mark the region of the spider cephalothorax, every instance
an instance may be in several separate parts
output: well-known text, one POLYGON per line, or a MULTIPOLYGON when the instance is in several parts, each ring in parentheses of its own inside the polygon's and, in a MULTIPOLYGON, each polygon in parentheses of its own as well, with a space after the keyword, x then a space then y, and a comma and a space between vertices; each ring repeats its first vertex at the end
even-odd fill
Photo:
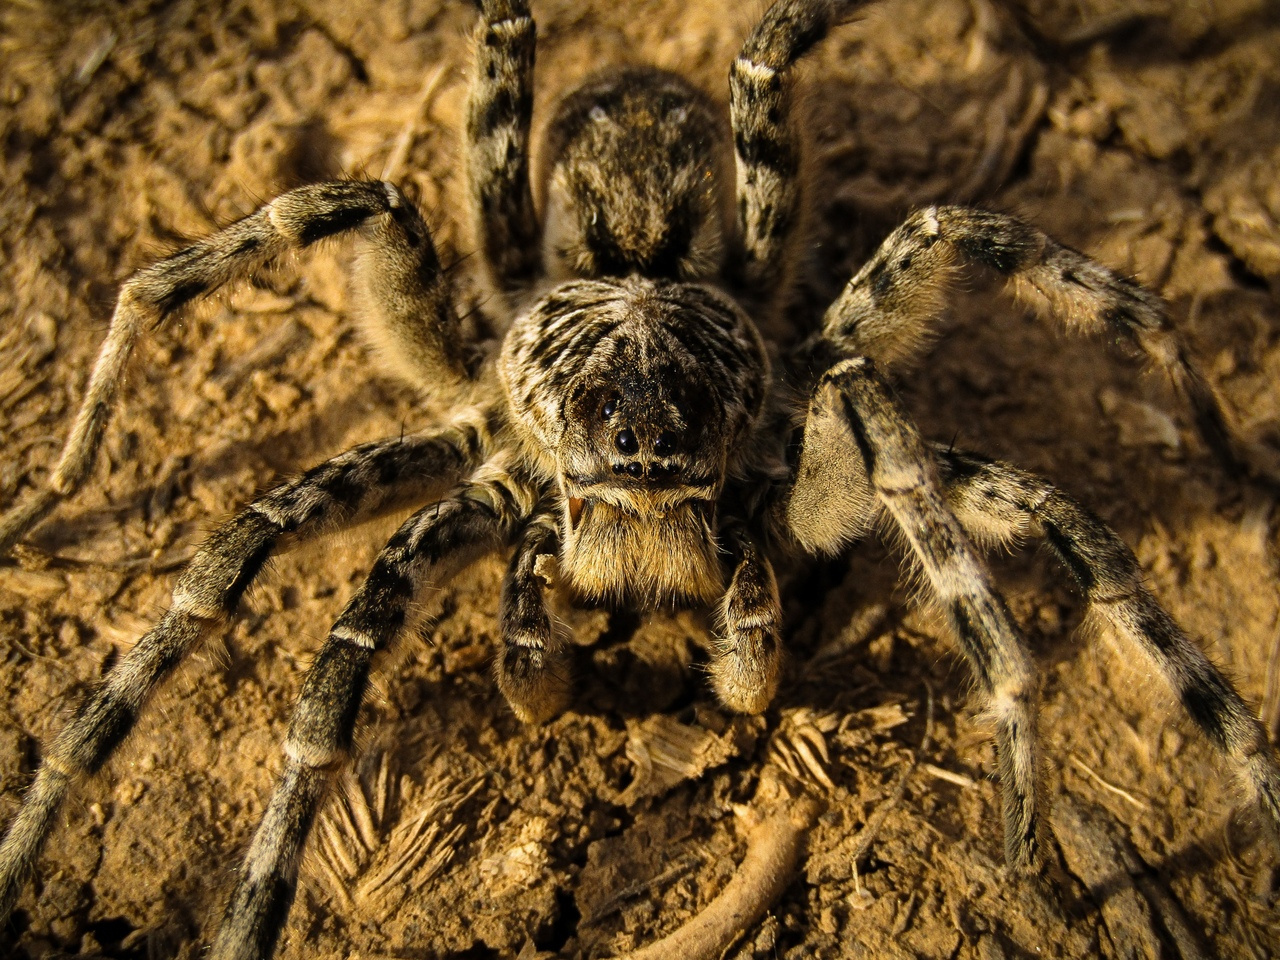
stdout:
POLYGON ((334 624, 310 669, 285 740, 282 769, 212 951, 217 960, 269 955, 289 913, 303 847, 330 780, 346 761, 372 669, 434 615, 422 597, 477 556, 500 549, 511 555, 502 598, 497 683, 520 718, 537 723, 573 702, 548 595, 562 584, 575 599, 647 606, 689 604, 714 609, 718 629, 708 669, 716 695, 729 709, 756 714, 768 707, 779 685, 783 621, 772 563, 800 553, 832 553, 883 525, 895 532, 962 649, 996 734, 1009 866, 1026 871, 1042 862, 1036 681, 1029 650, 984 565, 981 548, 1039 536, 1077 581, 1094 617, 1159 671, 1207 737, 1234 763, 1271 821, 1280 824, 1280 771, 1262 728, 1236 691, 1153 598, 1132 553, 1106 525, 1046 481, 1005 464, 922 440, 883 371, 916 353, 938 323, 957 272, 981 267, 1003 278, 1038 311, 1074 330, 1128 340, 1171 376, 1213 449, 1233 469, 1242 463, 1218 403, 1153 294, 1014 217, 943 205, 913 213, 854 277, 821 319, 795 316, 798 336, 767 344, 759 331, 776 329, 801 225, 799 140, 792 112, 793 67, 810 48, 861 4, 836 0, 776 0, 732 63, 727 124, 709 99, 669 72, 633 69, 602 74, 564 98, 546 128, 536 213, 529 158, 535 27, 526 0, 483 0, 466 134, 472 217, 502 342, 465 343, 450 284, 421 215, 394 184, 348 180, 297 188, 205 239, 134 274, 124 285, 83 406, 48 485, 0 517, 1 552, 88 478, 130 351, 142 331, 283 253, 335 235, 355 234, 362 321, 401 371, 438 399, 468 402, 453 422, 357 447, 264 494, 211 536, 177 580, 170 609, 92 690, 46 756, 0 851, 0 914, 8 915, 72 784, 103 766, 159 685, 233 614, 244 592, 277 548, 406 505, 415 505, 334 624), (734 175, 722 174, 731 128, 734 175))
POLYGON ((744 437, 761 411, 768 369, 762 342, 752 322, 733 301, 708 286, 655 281, 633 276, 617 280, 576 281, 556 286, 516 320, 502 353, 501 374, 515 425, 562 495, 562 567, 574 588, 591 599, 711 603, 724 591, 715 531, 715 506, 744 437))

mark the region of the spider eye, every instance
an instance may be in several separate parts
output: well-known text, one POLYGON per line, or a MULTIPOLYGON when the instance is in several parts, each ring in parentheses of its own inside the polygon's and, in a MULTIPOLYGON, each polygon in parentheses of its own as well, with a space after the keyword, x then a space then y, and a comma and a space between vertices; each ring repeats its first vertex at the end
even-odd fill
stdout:
POLYGON ((657 456, 664 457, 668 456, 674 452, 677 446, 678 436, 673 432, 668 430, 662 432, 657 438, 654 444, 654 451, 657 456))
POLYGON ((617 405, 618 401, 616 396, 611 396, 605 400, 601 410, 603 417, 608 418, 613 416, 617 409, 617 405))
POLYGON ((638 452, 638 442, 633 432, 630 428, 626 428, 618 433, 616 439, 616 445, 621 452, 625 454, 634 454, 638 452))
POLYGON ((631 477, 638 479, 642 477, 644 473, 644 467, 639 461, 633 461, 627 465, 626 470, 631 477))

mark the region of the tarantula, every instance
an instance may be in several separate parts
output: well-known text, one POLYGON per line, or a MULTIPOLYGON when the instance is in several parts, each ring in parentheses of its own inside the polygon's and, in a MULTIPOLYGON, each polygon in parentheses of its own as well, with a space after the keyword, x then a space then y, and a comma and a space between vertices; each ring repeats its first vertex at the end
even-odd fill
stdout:
POLYGON ((860 2, 777 0, 750 34, 730 73, 733 193, 726 188, 727 130, 713 102, 678 76, 648 68, 601 73, 561 100, 548 127, 541 170, 529 169, 535 29, 526 0, 482 0, 466 128, 471 210, 496 319, 507 331, 496 349, 465 342, 449 284, 422 216, 393 183, 346 180, 295 188, 213 235, 135 273, 124 285, 80 413, 48 485, 0 519, 3 552, 86 479, 100 445, 129 354, 143 330, 288 251, 346 234, 359 246, 354 271, 367 325, 401 372, 460 411, 446 427, 358 446, 265 493, 212 535, 177 581, 168 613, 106 674, 51 745, 0 850, 0 918, 8 915, 72 784, 105 764, 166 676, 226 622, 266 561, 280 546, 408 504, 425 505, 399 527, 333 626, 308 674, 284 743, 284 768, 246 858, 211 955, 220 959, 271 954, 293 901, 300 855, 328 784, 345 762, 374 659, 424 624, 418 596, 486 551, 511 550, 500 613, 503 641, 496 681, 518 717, 535 724, 567 706, 565 650, 548 611, 550 582, 587 601, 654 607, 665 603, 715 608, 720 626, 709 670, 718 699, 736 712, 764 711, 779 685, 781 610, 771 561, 793 552, 831 555, 885 523, 897 531, 959 642, 996 729, 1007 863, 1024 872, 1040 863, 1043 824, 1037 795, 1036 680, 1024 643, 980 558, 978 547, 1039 535, 1075 578, 1094 612, 1159 668, 1203 733, 1238 765, 1270 820, 1280 825, 1280 768, 1246 703, 1146 590, 1133 554, 1108 527, 1049 482, 1005 464, 923 441, 881 371, 916 354, 940 318, 960 268, 989 267, 1034 307, 1076 331, 1128 339, 1170 375, 1213 449, 1233 468, 1240 459, 1215 395, 1191 365, 1158 297, 1013 217, 949 205, 920 210, 895 229, 827 311, 817 332, 790 351, 765 341, 760 326, 784 299, 801 225, 800 149, 792 112, 794 65, 860 2))

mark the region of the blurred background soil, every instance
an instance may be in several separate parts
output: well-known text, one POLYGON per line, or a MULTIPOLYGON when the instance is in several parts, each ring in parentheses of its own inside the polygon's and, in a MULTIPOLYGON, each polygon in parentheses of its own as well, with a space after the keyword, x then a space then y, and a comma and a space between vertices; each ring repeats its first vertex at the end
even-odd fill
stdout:
MULTIPOLYGON (((385 677, 364 712, 364 755, 317 834, 282 947, 284 957, 600 957, 624 951, 676 928, 721 890, 745 850, 735 806, 750 800, 766 756, 806 723, 825 744, 828 810, 811 836, 808 861, 773 911, 729 952, 730 957, 1269 957, 1280 951, 1276 865, 1229 774, 1156 677, 1080 628, 1082 606, 1061 569, 1031 548, 992 561, 1042 668, 1046 795, 1065 865, 1055 903, 1005 877, 993 750, 951 638, 902 583, 900 556, 873 541, 844 559, 787 573, 789 667, 778 701, 762 720, 731 719, 716 709, 704 676, 707 623, 694 615, 580 615, 573 709, 539 730, 518 724, 490 681, 502 560, 481 562, 445 592, 445 619, 385 677), (936 703, 932 737, 898 798, 893 787, 922 740, 929 689, 936 703)), ((885 0, 823 44, 805 71, 814 218, 806 284, 790 317, 804 330, 891 227, 915 205, 962 200, 1017 213, 1160 291, 1248 437, 1269 440, 1280 421, 1280 20, 1268 1, 885 0)), ((43 481, 66 433, 123 277, 299 182, 348 173, 394 177, 422 205, 451 261, 473 249, 462 211, 461 133, 472 6, 437 0, 83 4, 9 0, 0 18, 0 504, 43 481)), ((356 444, 431 422, 413 392, 378 373, 346 314, 343 243, 335 243, 224 294, 145 340, 91 484, 40 528, 0 576, 0 813, 7 821, 69 704, 164 611, 174 574, 209 529, 270 482, 356 444)), ((320 640, 396 522, 395 517, 278 558, 224 639, 171 685, 116 760, 69 804, 4 939, 12 956, 198 957, 211 936, 237 860, 265 806, 291 704, 320 640)), ((1051 477, 1103 516, 1134 546, 1152 589, 1258 704, 1278 623, 1272 497, 1223 477, 1166 386, 1108 344, 1066 339, 977 279, 955 301, 953 325, 901 388, 928 435, 999 456, 1051 477)), ((724 102, 728 63, 764 5, 694 0, 602 3, 540 0, 536 117, 590 69, 635 61, 676 69, 724 102)), ((463 260, 457 272, 464 306, 480 305, 463 260)))

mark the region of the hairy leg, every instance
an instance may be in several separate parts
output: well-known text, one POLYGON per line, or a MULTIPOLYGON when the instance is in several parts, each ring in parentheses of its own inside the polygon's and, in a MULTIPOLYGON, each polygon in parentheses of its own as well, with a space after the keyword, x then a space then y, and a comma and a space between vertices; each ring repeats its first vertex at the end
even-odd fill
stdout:
POLYGON ((851 280, 825 316, 821 338, 844 356, 870 356, 886 368, 916 356, 937 328, 963 267, 984 266, 1005 277, 1016 296, 1074 333, 1103 336, 1128 342, 1170 377, 1175 389, 1190 407, 1198 429, 1213 452, 1234 474, 1244 470, 1246 460, 1231 432, 1217 395, 1189 360, 1184 343, 1168 317, 1165 305, 1157 295, 1015 217, 965 207, 939 206, 916 212, 884 241, 878 251, 851 280))
POLYGON ((499 688, 517 716, 526 723, 542 723, 566 707, 569 693, 569 676, 561 641, 556 635, 545 600, 546 574, 540 567, 540 561, 555 557, 559 540, 555 514, 548 512, 537 515, 524 532, 513 556, 503 586, 500 617, 503 647, 494 665, 499 688))
POLYGON ((491 462, 445 500, 421 510, 402 525, 378 557, 367 578, 337 619, 306 677, 284 744, 285 764, 261 824, 254 835, 211 953, 212 960, 259 960, 273 953, 294 897, 301 851, 329 782, 350 752, 355 724, 376 655, 385 656, 397 642, 426 625, 417 603, 426 587, 440 583, 482 553, 506 543, 534 507, 535 493, 491 462))
POLYGON ((533 280, 539 264, 539 228, 534 209, 530 185, 529 150, 536 29, 527 0, 481 0, 482 20, 475 39, 475 75, 471 83, 466 128, 468 173, 473 223, 491 285, 501 294, 511 295, 527 287, 533 280))
POLYGON ((1013 869, 1030 870, 1040 859, 1040 818, 1037 806, 1039 751, 1036 732, 1037 693, 1033 667, 1019 632, 970 539, 945 499, 933 451, 923 442, 895 396, 867 358, 843 361, 823 376, 813 396, 799 468, 789 495, 779 502, 776 522, 791 530, 801 545, 816 552, 832 549, 843 541, 842 529, 865 530, 878 514, 887 516, 908 547, 938 605, 952 627, 985 700, 994 726, 1003 797, 1006 860, 1013 869), (822 522, 831 529, 821 530, 813 524, 794 527, 787 521, 797 514, 793 504, 818 503, 827 494, 822 522), (858 472, 850 464, 860 466, 862 488, 847 498, 827 487, 809 488, 835 476, 858 482, 858 472), (838 461, 829 471, 812 462, 815 457, 838 461))
POLYGON ((1280 831, 1280 768, 1260 722, 1234 688, 1156 600, 1143 583, 1137 559, 1120 537, 1098 518, 1042 478, 1000 462, 950 450, 938 452, 947 498, 964 527, 979 541, 993 545, 1007 544, 1029 534, 1041 539, 1074 577, 1089 603, 1090 617, 1126 640, 1162 674, 1187 711, 1212 743, 1238 765, 1274 828, 1280 831))
POLYGON ((377 442, 357 447, 268 492, 211 535, 176 582, 170 609, 87 695, 72 719, 48 747, 35 780, 0 847, 0 926, 7 919, 63 802, 75 782, 98 771, 133 728, 139 715, 158 688, 212 633, 226 625, 244 593, 281 541, 307 540, 329 529, 353 524, 448 483, 479 460, 488 441, 482 424, 462 422, 444 432, 377 442))
POLYGON ((738 279, 753 296, 768 300, 787 277, 786 257, 800 214, 800 150, 792 113, 795 64, 835 25, 850 20, 861 0, 776 0, 751 33, 730 69, 730 106, 735 148, 737 211, 739 249, 738 279))
POLYGON ((778 686, 782 655, 780 639, 782 612, 772 565, 744 529, 732 529, 724 539, 736 558, 730 584, 722 600, 719 612, 720 633, 710 665, 714 687, 721 702, 735 711, 751 714, 763 712, 772 700, 778 686))
POLYGON ((47 486, 0 516, 0 556, 6 553, 33 526, 82 485, 93 466, 129 357, 141 334, 173 318, 194 301, 231 282, 243 278, 287 250, 304 248, 335 234, 360 228, 362 289, 368 294, 367 321, 391 354, 401 358, 401 368, 414 370, 418 381, 453 387, 467 378, 457 319, 432 241, 420 215, 393 185, 378 182, 336 181, 294 189, 215 234, 133 274, 121 288, 108 333, 93 370, 87 393, 47 486))

